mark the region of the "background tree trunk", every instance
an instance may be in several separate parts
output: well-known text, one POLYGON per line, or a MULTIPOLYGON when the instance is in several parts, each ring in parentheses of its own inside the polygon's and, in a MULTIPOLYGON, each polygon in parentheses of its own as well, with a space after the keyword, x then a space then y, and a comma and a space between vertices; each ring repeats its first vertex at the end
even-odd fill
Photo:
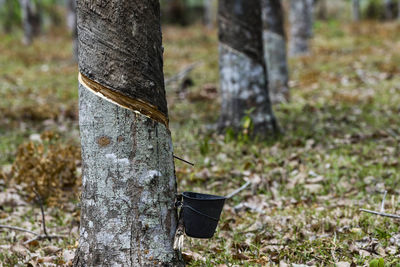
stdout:
POLYGON ((73 56, 76 61, 78 60, 78 49, 77 30, 77 26, 76 7, 76 0, 67 0, 67 25, 71 33, 73 40, 73 56))
POLYGON ((167 0, 167 7, 166 12, 170 22, 175 23, 177 23, 183 26, 187 24, 187 20, 185 12, 185 4, 184 0, 167 0))
POLYGON ((208 27, 208 28, 212 28, 213 24, 213 0, 203 0, 204 12, 204 25, 208 27))
POLYGON ((286 39, 284 29, 284 20, 282 6, 280 0, 261 0, 262 6, 263 30, 264 53, 268 76, 270 97, 272 103, 277 103, 289 101, 289 91, 288 82, 289 78, 287 61, 286 50, 286 39))
POLYGON ((398 9, 397 7, 398 14, 397 12, 398 16, 397 19, 400 20, 400 0, 398 0, 398 9))
POLYGON ((291 33, 289 45, 289 52, 291 56, 296 56, 301 55, 308 54, 310 49, 309 46, 310 39, 313 34, 313 0, 290 0, 290 12, 289 16, 291 33))
POLYGON ((359 0, 352 0, 352 4, 353 20, 355 21, 359 21, 360 19, 360 5, 359 0))
POLYGON ((217 19, 217 1, 215 0, 203 0, 204 2, 204 23, 208 28, 212 28, 215 26, 217 19))
POLYGON ((314 5, 317 9, 316 15, 318 19, 322 20, 326 20, 328 17, 328 11, 327 4, 327 0, 319 0, 314 2, 314 5))
POLYGON ((31 0, 20 0, 21 11, 22 17, 22 21, 24 32, 24 38, 23 40, 24 44, 28 45, 32 43, 34 37, 38 35, 40 33, 41 21, 40 11, 39 8, 35 2, 31 0))
POLYGON ((254 134, 262 136, 266 136, 268 132, 275 131, 277 127, 276 122, 271 106, 268 90, 266 72, 263 57, 261 6, 260 1, 236 0, 219 0, 219 53, 221 93, 222 100, 221 115, 219 122, 220 129, 231 128, 238 130, 241 128, 241 121, 248 111, 252 111, 250 115, 254 126, 254 134))
MULTIPOLYGON (((82 149, 83 170, 80 236, 79 246, 75 258, 75 266, 180 266, 184 264, 172 247, 177 221, 177 215, 174 206, 176 187, 171 136, 169 131, 165 125, 136 112, 123 108, 101 97, 84 87, 82 81, 79 87, 80 101, 80 125, 82 149)), ((154 95, 150 100, 153 107, 158 109, 167 117, 167 112, 162 67, 162 49, 160 23, 160 12, 158 0, 123 0, 99 1, 77 0, 79 49, 79 67, 81 73, 92 80, 129 99, 140 99, 147 102, 149 96, 154 95)))
POLYGON ((385 18, 387 20, 393 20, 395 17, 395 13, 396 5, 394 1, 392 0, 384 0, 384 4, 385 18))

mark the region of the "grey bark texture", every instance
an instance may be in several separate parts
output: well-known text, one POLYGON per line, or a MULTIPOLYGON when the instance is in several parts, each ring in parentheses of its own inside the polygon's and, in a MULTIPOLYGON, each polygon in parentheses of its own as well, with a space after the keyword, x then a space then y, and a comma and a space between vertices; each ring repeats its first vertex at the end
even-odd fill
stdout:
POLYGON ((281 0, 261 0, 262 6, 263 30, 263 37, 265 61, 266 63, 268 76, 270 97, 272 103, 280 103, 289 101, 289 89, 288 85, 289 77, 286 50, 286 39, 285 35, 283 11, 281 3, 281 0))
POLYGON ((325 20, 328 18, 328 12, 327 1, 329 0, 317 0, 319 1, 314 1, 314 5, 317 10, 316 12, 315 12, 318 19, 325 20))
POLYGON ((384 0, 384 4, 385 18, 387 20, 393 20, 395 18, 395 14, 396 4, 393 0, 384 0))
POLYGON ((71 33, 71 34, 73 41, 73 56, 76 61, 78 60, 78 48, 77 29, 77 24, 76 5, 76 0, 67 0, 67 25, 71 33))
POLYGON ((359 0, 352 0, 352 4, 353 20, 355 21, 359 21, 360 19, 360 4, 359 0))
POLYGON ((203 0, 204 12, 204 25, 208 27, 208 28, 212 28, 214 26, 215 20, 215 15, 214 0, 203 0))
POLYGON ((255 1, 241 0, 219 0, 219 44, 220 82, 222 103, 219 124, 219 129, 231 128, 239 131, 242 127, 242 119, 247 113, 251 111, 250 116, 253 122, 254 130, 253 134, 263 137, 267 137, 269 133, 277 131, 277 125, 275 117, 273 113, 269 97, 267 75, 264 60, 262 36, 261 4, 259 0, 255 1))
POLYGON ((308 54, 310 50, 310 40, 313 35, 313 0, 290 0, 290 10, 289 14, 290 26, 290 33, 289 52, 291 56, 296 56, 308 54))
MULTIPOLYGON (((114 104, 95 94, 81 84, 79 88, 80 104, 80 124, 82 152, 83 172, 81 206, 81 218, 79 246, 75 255, 74 266, 184 266, 180 256, 173 248, 173 241, 177 223, 177 216, 174 204, 176 189, 172 143, 170 133, 166 126, 145 116, 114 104)), ((161 37, 158 0, 120 0, 106 1, 78 0, 78 35, 79 45, 84 48, 79 50, 79 67, 81 72, 95 80, 129 93, 131 89, 139 95, 148 95, 146 90, 158 90, 155 94, 156 102, 163 96, 162 104, 166 102, 163 82, 161 37)))
POLYGON ((397 11, 398 9, 398 13, 397 16, 398 14, 397 19, 400 20, 400 0, 398 0, 398 6, 397 11))
POLYGON ((33 42, 33 38, 38 35, 39 35, 41 26, 41 20, 40 11, 38 5, 32 0, 19 0, 21 8, 22 22, 24 31, 24 35, 23 42, 25 45, 29 45, 33 42))
POLYGON ((164 87, 164 79, 162 74, 163 62, 162 57, 163 51, 160 24, 160 11, 159 2, 155 0, 140 0, 122 1, 112 0, 108 1, 102 0, 77 0, 79 43, 79 63, 80 71, 87 77, 129 98, 140 99, 154 106, 167 117, 167 106, 164 87), (93 66, 102 66, 102 68, 93 68, 93 66))

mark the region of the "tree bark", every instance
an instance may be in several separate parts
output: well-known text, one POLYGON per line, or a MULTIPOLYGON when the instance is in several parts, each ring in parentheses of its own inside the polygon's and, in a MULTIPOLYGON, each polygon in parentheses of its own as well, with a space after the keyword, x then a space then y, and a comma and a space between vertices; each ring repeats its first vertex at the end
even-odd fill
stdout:
POLYGON ((309 45, 310 40, 313 34, 313 5, 312 0, 290 0, 290 12, 289 16, 291 33, 289 45, 289 52, 291 56, 297 56, 301 55, 308 54, 310 50, 309 45))
MULTIPOLYGON (((91 87, 80 79, 79 91, 80 99, 80 117, 79 121, 81 134, 83 170, 81 209, 80 239, 73 266, 183 266, 181 258, 173 248, 173 241, 177 223, 177 215, 174 206, 176 187, 171 136, 167 126, 144 115, 140 112, 127 109, 113 103, 104 95, 91 91, 91 87)), ((142 97, 140 101, 151 101, 154 108, 159 107, 167 114, 162 65, 162 55, 159 0, 113 0, 109 1, 77 0, 79 53, 79 69, 83 75, 106 87, 112 92, 125 93, 118 96, 142 97)))
POLYGON ((385 0, 384 3, 385 19, 388 20, 393 20, 395 17, 395 4, 393 0, 385 0))
POLYGON ((397 12, 398 10, 397 16, 398 14, 397 19, 400 20, 400 0, 398 0, 398 5, 397 12))
POLYGON ((159 15, 159 3, 155 0, 108 1, 102 0, 81 0, 77 2, 79 42, 79 64, 81 72, 89 78, 111 89, 113 93, 132 99, 140 99, 160 111, 163 115, 167 116, 167 106, 164 87, 164 79, 162 73, 162 51, 159 15), (102 66, 102 68, 93 68, 93 66, 102 66))
POLYGON ((355 21, 359 21, 360 19, 360 5, 359 0, 352 0, 352 4, 353 20, 355 21))
POLYGON ((263 35, 264 49, 265 60, 267 67, 269 85, 271 102, 276 103, 286 102, 289 101, 289 91, 288 82, 289 78, 286 51, 286 40, 284 28, 284 22, 282 5, 280 0, 262 0, 263 35))
POLYGON ((255 1, 241 0, 219 0, 219 43, 220 80, 222 103, 219 124, 220 129, 231 128, 237 131, 242 128, 241 121, 247 112, 251 111, 250 116, 254 126, 254 134, 265 137, 270 133, 277 130, 276 120, 273 114, 269 97, 267 77, 264 61, 262 35, 261 4, 259 0, 255 1))
POLYGON ((317 9, 316 16, 321 20, 326 20, 328 18, 327 1, 328 0, 319 0, 314 2, 314 7, 315 5, 317 9))
POLYGON ((76 61, 78 60, 78 49, 77 30, 77 25, 76 6, 76 0, 67 0, 67 25, 71 33, 73 41, 73 56, 76 61))
POLYGON ((214 22, 214 1, 212 0, 203 0, 204 12, 204 25, 209 28, 213 28, 214 22))
POLYGON ((22 21, 24 32, 24 36, 23 43, 26 45, 30 45, 32 42, 34 37, 38 35, 40 33, 41 21, 40 11, 39 8, 35 2, 31 0, 20 0, 21 11, 22 17, 22 21))
POLYGON ((166 10, 166 14, 168 18, 168 21, 172 23, 176 23, 182 25, 182 26, 187 25, 187 20, 185 12, 185 4, 184 0, 167 0, 166 3, 167 8, 166 10))

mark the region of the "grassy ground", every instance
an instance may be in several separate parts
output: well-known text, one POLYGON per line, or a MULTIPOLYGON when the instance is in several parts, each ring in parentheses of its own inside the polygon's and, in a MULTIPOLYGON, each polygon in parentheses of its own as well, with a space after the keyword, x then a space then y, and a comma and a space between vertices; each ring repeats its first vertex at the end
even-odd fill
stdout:
MULTIPOLYGON (((342 262, 340 266, 363 265, 376 258, 382 258, 389 267, 400 263, 400 237, 398 221, 359 212, 360 208, 379 210, 386 189, 385 212, 396 213, 400 200, 400 129, 400 25, 366 22, 356 25, 333 22, 316 22, 312 55, 290 61, 291 71, 292 102, 274 107, 276 114, 284 133, 278 140, 263 142, 251 140, 244 134, 238 137, 216 134, 208 127, 217 121, 219 111, 218 88, 218 62, 216 33, 197 26, 186 28, 166 27, 164 31, 166 78, 193 63, 199 63, 190 76, 193 85, 183 89, 177 84, 168 85, 167 91, 175 154, 196 163, 194 168, 176 161, 179 191, 195 191, 222 195, 231 192, 247 180, 252 181, 252 187, 226 203, 216 236, 210 240, 198 240, 186 238, 184 250, 190 266, 264 266, 293 263, 324 266, 342 262)), ((44 184, 53 162, 61 162, 57 155, 61 153, 63 160, 52 174, 67 168, 76 170, 76 177, 80 172, 79 155, 72 151, 79 148, 79 136, 77 124, 77 67, 71 60, 69 37, 54 31, 28 48, 21 45, 18 36, 0 36, 0 163, 3 167, 2 191, 0 195, 0 224, 15 225, 39 232, 41 225, 40 210, 33 194, 26 187, 33 178, 39 186, 44 184)), ((43 189, 41 195, 50 196, 45 207, 48 231, 52 233, 65 234, 68 238, 28 242, 32 234, 5 230, 0 233, 0 260, 5 266, 52 263, 68 264, 77 241, 79 213, 76 197, 73 201, 65 201, 77 195, 75 191, 65 192, 62 199, 43 189)), ((65 184, 49 181, 51 185, 66 187, 65 184)))

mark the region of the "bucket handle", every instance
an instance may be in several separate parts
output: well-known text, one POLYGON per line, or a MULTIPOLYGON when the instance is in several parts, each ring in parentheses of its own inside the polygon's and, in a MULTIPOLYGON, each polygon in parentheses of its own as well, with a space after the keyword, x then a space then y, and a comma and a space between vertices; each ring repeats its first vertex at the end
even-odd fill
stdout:
POLYGON ((192 210, 192 211, 208 218, 218 222, 220 220, 217 218, 213 218, 215 217, 210 216, 199 211, 188 205, 183 205, 183 208, 188 208, 192 210))

